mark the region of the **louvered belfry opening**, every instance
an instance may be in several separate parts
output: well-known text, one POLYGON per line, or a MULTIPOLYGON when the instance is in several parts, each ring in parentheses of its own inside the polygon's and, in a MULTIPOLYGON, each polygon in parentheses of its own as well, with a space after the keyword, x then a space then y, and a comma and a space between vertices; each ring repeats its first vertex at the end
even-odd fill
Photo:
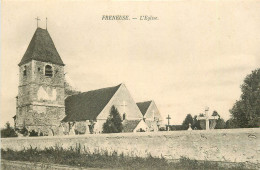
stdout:
POLYGON ((52 77, 53 75, 53 71, 51 66, 50 65, 46 65, 45 68, 45 76, 52 77))

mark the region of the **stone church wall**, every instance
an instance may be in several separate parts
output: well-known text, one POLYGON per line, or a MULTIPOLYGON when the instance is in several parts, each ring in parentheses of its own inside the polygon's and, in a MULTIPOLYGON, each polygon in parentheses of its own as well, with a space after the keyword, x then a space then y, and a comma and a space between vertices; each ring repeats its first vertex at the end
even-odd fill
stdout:
POLYGON ((21 128, 25 127, 30 131, 34 130, 34 131, 43 133, 43 135, 48 135, 48 131, 56 129, 60 124, 60 120, 62 120, 65 116, 65 108, 63 107, 59 107, 43 106, 27 105, 29 106, 20 107, 17 115, 16 126, 16 127, 21 129, 21 128))
POLYGON ((35 101, 48 104, 53 104, 64 105, 64 70, 63 66, 61 66, 49 63, 37 61, 33 61, 33 70, 34 74, 32 76, 32 86, 31 86, 33 101, 35 101), (53 73, 53 77, 46 77, 44 74, 46 64, 52 66, 53 73), (39 96, 39 91, 41 87, 47 94, 49 96, 45 98, 41 98, 41 96, 39 96), (55 91, 56 95, 54 97, 54 93, 55 91))
POLYGON ((64 70, 63 66, 61 66, 54 64, 45 62, 37 61, 33 60, 32 63, 33 74, 32 75, 32 82, 43 84, 47 84, 53 86, 59 86, 64 87, 64 70), (46 78, 45 73, 44 75, 46 65, 48 65, 52 66, 53 73, 53 77, 46 78))
POLYGON ((102 134, 91 134, 85 135, 63 136, 33 137, 13 138, 1 138, 1 148, 4 149, 10 148, 16 150, 23 150, 24 148, 36 147, 39 149, 43 149, 46 147, 62 146, 63 148, 76 147, 76 145, 80 144, 90 151, 93 151, 97 149, 101 150, 116 151, 119 153, 124 153, 127 155, 145 157, 151 154, 152 156, 159 157, 163 156, 167 159, 178 159, 182 156, 192 159, 231 162, 244 162, 259 163, 260 151, 259 153, 260 133, 260 128, 256 128, 252 129, 232 129, 203 131, 172 131, 168 132, 146 133, 145 132, 139 133, 102 134))
POLYGON ((19 86, 23 86, 29 84, 32 80, 32 62, 27 62, 29 63, 23 64, 23 65, 19 67, 19 86), (24 71, 26 68, 26 76, 24 75, 24 71))
POLYGON ((24 86, 20 86, 18 90, 18 106, 22 106, 30 104, 32 101, 32 96, 31 98, 32 90, 30 87, 30 85, 26 85, 24 86))
POLYGON ((64 105, 64 70, 63 66, 37 61, 33 61, 23 65, 20 68, 20 72, 18 99, 18 106, 29 104, 33 102, 39 102, 47 104, 53 104, 64 105), (45 65, 47 65, 47 64, 52 66, 53 73, 53 77, 46 77, 44 74, 45 65), (40 98, 39 93, 40 88, 41 88, 46 92, 48 97, 44 98, 40 98), (24 68, 26 65, 26 76, 23 75, 24 68), (56 94, 55 96, 53 95, 56 94))
POLYGON ((16 127, 20 129, 26 127, 29 131, 34 130, 38 132, 42 132, 44 135, 48 135, 52 133, 57 134, 57 129, 60 125, 60 121, 65 117, 64 94, 64 67, 55 64, 44 62, 32 60, 32 61, 19 67, 19 74, 20 74, 19 78, 18 99, 17 104, 16 123, 16 127), (52 68, 52 72, 53 76, 49 77, 45 76, 45 66, 49 64, 52 68), (24 71, 26 68, 26 75, 24 75, 24 71))

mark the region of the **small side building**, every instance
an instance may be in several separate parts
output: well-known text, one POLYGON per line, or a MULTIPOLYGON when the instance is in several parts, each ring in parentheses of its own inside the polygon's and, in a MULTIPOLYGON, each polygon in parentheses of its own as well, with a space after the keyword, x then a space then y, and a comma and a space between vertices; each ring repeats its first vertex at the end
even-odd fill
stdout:
POLYGON ((141 102, 137 103, 137 105, 139 108, 143 116, 143 119, 148 126, 149 127, 149 131, 158 131, 161 125, 163 120, 161 115, 154 101, 144 101, 146 102, 141 102))
POLYGON ((147 124, 143 121, 145 120, 127 120, 123 122, 123 128, 124 126, 123 132, 125 133, 127 133, 130 132, 128 133, 135 132, 133 133, 138 132, 149 132, 149 128, 147 124))

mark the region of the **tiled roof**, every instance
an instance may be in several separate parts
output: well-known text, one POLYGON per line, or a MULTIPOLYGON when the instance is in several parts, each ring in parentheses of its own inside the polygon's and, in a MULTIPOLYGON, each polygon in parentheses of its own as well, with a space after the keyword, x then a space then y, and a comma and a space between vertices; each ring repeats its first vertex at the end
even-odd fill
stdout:
POLYGON ((147 110, 149 107, 152 101, 144 101, 146 102, 141 102, 137 103, 137 107, 138 106, 140 110, 144 117, 145 113, 146 115, 147 110))
POLYGON ((110 87, 91 91, 85 92, 67 97, 65 100, 65 110, 66 116, 63 120, 64 122, 79 121, 91 120, 95 120, 96 118, 108 103, 114 95, 121 85, 122 84, 119 85, 114 87, 110 87))
POLYGON ((125 120, 123 123, 123 132, 133 132, 134 130, 140 122, 142 120, 125 120))
POLYGON ((55 46, 47 30, 46 29, 38 28, 37 28, 25 53, 20 63, 18 64, 19 66, 28 62, 32 60, 34 60, 46 62, 51 62, 51 63, 64 66, 64 64, 60 56, 57 51, 55 46))

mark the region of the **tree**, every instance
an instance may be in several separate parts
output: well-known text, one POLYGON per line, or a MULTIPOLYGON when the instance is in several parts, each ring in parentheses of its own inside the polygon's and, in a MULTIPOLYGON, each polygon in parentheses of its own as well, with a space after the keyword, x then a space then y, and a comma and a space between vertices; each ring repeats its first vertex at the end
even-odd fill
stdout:
POLYGON ((225 120, 219 117, 217 120, 216 124, 215 129, 225 129, 226 125, 225 121, 223 121, 225 120))
POLYGON ((13 137, 17 137, 17 135, 14 129, 11 127, 9 122, 7 122, 4 129, 1 129, 1 136, 2 138, 13 137))
POLYGON ((196 114, 193 119, 193 122, 192 129, 199 130, 201 130, 200 124, 199 119, 198 121, 196 114))
POLYGON ((204 117, 204 115, 205 114, 201 113, 200 112, 199 117, 204 117))
POLYGON ((110 114, 107 120, 103 125, 103 133, 118 133, 122 132, 123 128, 122 121, 121 117, 118 111, 115 106, 112 106, 110 113, 110 114))
POLYGON ((234 128, 234 124, 232 118, 228 120, 227 120, 225 124, 225 129, 230 129, 234 128))
MULTIPOLYGON (((259 127, 260 117, 260 68, 255 70, 250 74, 245 77, 244 82, 241 86, 241 89, 242 93, 239 100, 235 102, 234 106, 233 107, 230 111, 230 112, 232 116, 232 126, 236 128, 244 128, 259 127)), ((230 121, 229 124, 231 123, 230 121)))
POLYGON ((191 115, 192 114, 187 114, 187 115, 185 119, 182 124, 182 128, 183 130, 187 130, 189 128, 189 124, 193 125, 193 119, 191 115))
POLYGON ((212 114, 212 116, 219 116, 220 118, 220 116, 216 110, 214 110, 212 114))
POLYGON ((216 117, 217 115, 218 117, 217 121, 216 119, 216 124, 214 128, 215 129, 224 129, 226 125, 224 119, 223 120, 215 109, 212 114, 212 116, 216 117))

